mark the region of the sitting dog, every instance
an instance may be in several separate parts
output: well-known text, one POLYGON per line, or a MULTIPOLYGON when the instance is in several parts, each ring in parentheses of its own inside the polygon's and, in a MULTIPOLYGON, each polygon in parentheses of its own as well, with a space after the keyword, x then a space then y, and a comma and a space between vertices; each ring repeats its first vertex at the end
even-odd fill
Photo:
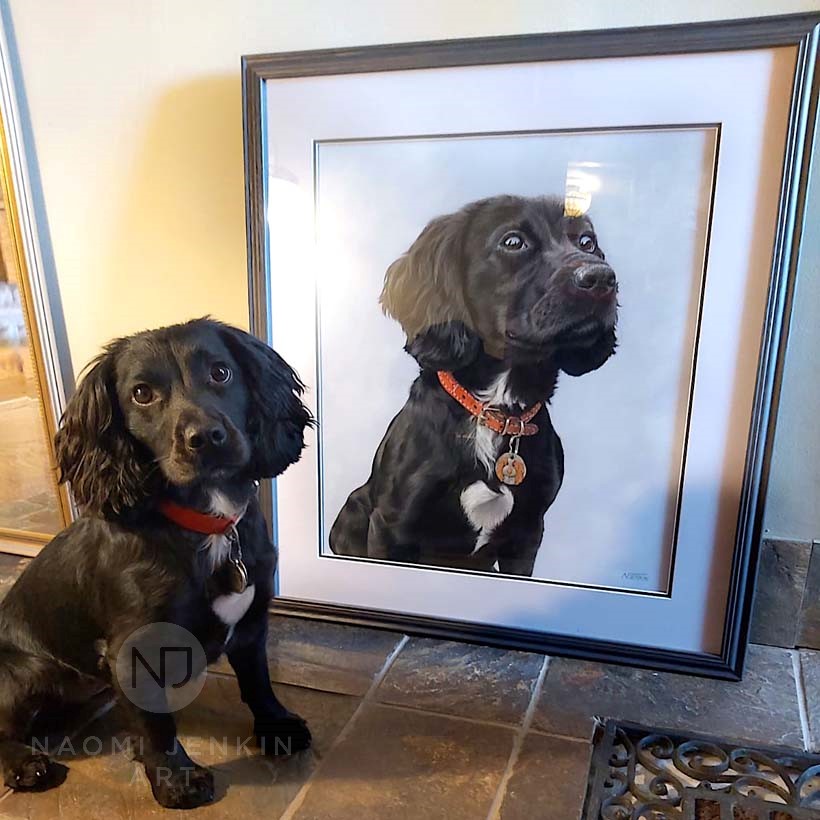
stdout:
POLYGON ((404 256, 389 266, 380 300, 385 312, 400 322, 408 340, 405 349, 422 368, 402 409, 393 419, 375 455, 369 481, 351 494, 330 531, 330 546, 335 554, 531 576, 543 534, 545 513, 555 499, 563 478, 563 450, 547 410, 561 371, 576 376, 597 369, 613 354, 616 344, 617 284, 587 216, 567 216, 562 199, 498 196, 473 203, 429 223, 404 256))
POLYGON ((113 341, 95 361, 67 406, 55 443, 62 481, 68 481, 83 515, 55 538, 32 561, 0 605, 0 765, 6 786, 18 790, 41 790, 57 784, 64 767, 25 744, 34 713, 109 687, 139 740, 141 760, 157 802, 169 808, 191 808, 214 800, 212 773, 192 761, 177 739, 172 712, 142 708, 123 693, 123 682, 116 673, 118 653, 135 630, 160 621, 184 627, 199 641, 209 664, 225 652, 236 674, 242 698, 253 714, 255 736, 266 751, 305 749, 312 739, 304 721, 280 704, 271 688, 266 657, 267 614, 276 556, 255 496, 259 478, 276 476, 301 456, 304 428, 313 421, 298 397, 304 388, 295 373, 274 351, 246 333, 214 321, 202 319, 113 341))

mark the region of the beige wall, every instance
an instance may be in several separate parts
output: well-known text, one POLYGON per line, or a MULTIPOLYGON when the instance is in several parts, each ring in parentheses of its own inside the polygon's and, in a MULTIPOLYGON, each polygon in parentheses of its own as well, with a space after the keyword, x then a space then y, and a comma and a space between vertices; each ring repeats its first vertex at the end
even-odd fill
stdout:
POLYGON ((73 365, 76 371, 112 336, 208 313, 239 325, 247 326, 240 71, 241 54, 426 39, 652 24, 802 11, 820 8, 818 0, 631 0, 627 3, 605 0, 418 0, 408 3, 391 0, 89 0, 8 0, 31 124, 73 365))
MULTIPOLYGON (((0 9, 7 5, 21 65, 20 78, 30 112, 35 152, 73 364, 76 371, 112 336, 208 313, 246 327, 247 310, 240 74, 241 54, 415 40, 667 23, 819 10, 820 0, 419 0, 301 0, 0 0, 0 9)), ((815 430, 820 387, 815 360, 820 338, 816 317, 820 309, 820 229, 806 235, 780 412, 765 527, 771 535, 808 539, 820 536, 820 442, 815 430)), ((820 190, 814 194, 813 213, 820 210, 820 190)))

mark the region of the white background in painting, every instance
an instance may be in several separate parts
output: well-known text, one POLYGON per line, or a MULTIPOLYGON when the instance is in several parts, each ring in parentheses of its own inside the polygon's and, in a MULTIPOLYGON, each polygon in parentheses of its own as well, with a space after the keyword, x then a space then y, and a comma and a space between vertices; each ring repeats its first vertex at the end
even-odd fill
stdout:
POLYGON ((578 378, 562 375, 549 412, 565 449, 565 479, 557 498, 547 513, 545 534, 533 576, 565 582, 666 591, 679 479, 716 140, 715 128, 327 143, 318 145, 317 223, 321 257, 332 262, 319 270, 322 395, 320 419, 325 535, 350 491, 368 479, 373 455, 391 418, 402 406, 419 368, 402 349, 404 337, 397 323, 383 316, 377 303, 386 267, 408 247, 431 217, 456 210, 468 201, 503 193, 531 196, 563 194, 568 168, 578 168, 600 181, 590 209, 600 243, 619 278, 618 354, 597 371, 578 378))

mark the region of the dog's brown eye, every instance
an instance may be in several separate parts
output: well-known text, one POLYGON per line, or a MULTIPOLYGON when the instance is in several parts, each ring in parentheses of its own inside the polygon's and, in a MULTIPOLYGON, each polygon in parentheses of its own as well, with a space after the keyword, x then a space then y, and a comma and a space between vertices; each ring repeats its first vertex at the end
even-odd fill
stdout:
POLYGON ((146 384, 137 384, 132 391, 132 397, 135 403, 142 405, 150 405, 154 400, 155 396, 154 392, 150 386, 146 384))
POLYGON ((578 244, 581 250, 588 253, 594 253, 597 249, 597 244, 593 236, 589 234, 582 234, 578 240, 578 244))
POLYGON ((227 383, 232 378, 232 372, 230 368, 223 364, 216 364, 212 366, 210 373, 211 379, 214 383, 222 384, 227 383))
POLYGON ((528 246, 525 239, 520 233, 512 231, 504 235, 499 243, 499 247, 506 251, 520 251, 526 249, 528 246))

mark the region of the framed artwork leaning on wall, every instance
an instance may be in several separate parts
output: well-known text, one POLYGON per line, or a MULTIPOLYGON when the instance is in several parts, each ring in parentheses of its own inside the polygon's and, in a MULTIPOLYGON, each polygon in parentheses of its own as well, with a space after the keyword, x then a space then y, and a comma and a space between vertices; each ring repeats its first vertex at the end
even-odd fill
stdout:
POLYGON ((816 14, 724 23, 426 43, 244 57, 243 68, 252 328, 298 368, 318 424, 305 456, 264 495, 279 549, 279 611, 723 677, 741 675, 781 366, 796 271, 816 113, 816 14))
POLYGON ((33 556, 72 520, 73 506, 66 486, 58 486, 53 440, 65 403, 66 390, 71 374, 55 283, 44 253, 40 230, 44 225, 32 176, 22 110, 12 70, 14 60, 4 21, 0 18, 0 552, 33 556))

